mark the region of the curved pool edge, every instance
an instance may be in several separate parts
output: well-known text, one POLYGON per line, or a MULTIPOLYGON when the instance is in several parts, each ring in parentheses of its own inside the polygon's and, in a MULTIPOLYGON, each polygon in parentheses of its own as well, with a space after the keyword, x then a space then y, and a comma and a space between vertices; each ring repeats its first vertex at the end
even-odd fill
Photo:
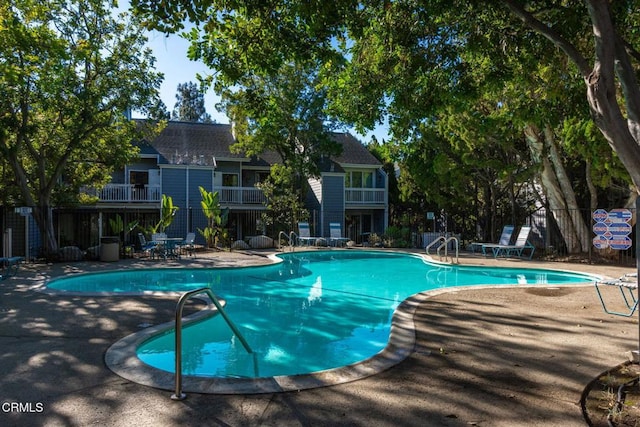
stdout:
MULTIPOLYGON (((416 333, 414 318, 416 311, 420 305, 430 298, 449 292, 461 292, 466 290, 527 288, 534 287, 549 287, 546 285, 475 285, 431 290, 412 295, 399 305, 393 315, 389 340, 385 348, 373 356, 357 363, 337 368, 306 374, 257 378, 237 378, 203 377, 184 375, 182 379, 182 392, 205 394, 261 394, 297 391, 332 386, 363 379, 378 374, 399 364, 415 351, 416 333)), ((108 368, 124 379, 143 385, 164 390, 175 391, 175 374, 146 365, 137 356, 137 348, 146 340, 173 327, 173 321, 150 327, 123 338, 112 345, 105 353, 105 363, 108 368)), ((587 283, 561 285, 565 287, 586 287, 587 283)), ((194 317, 203 315, 197 312, 194 317)))
MULTIPOLYGON (((396 365, 405 359, 413 352, 415 344, 415 335, 414 314, 419 305, 430 296, 441 293, 447 289, 440 289, 413 295, 402 302, 396 309, 392 318, 389 340, 386 347, 375 355, 360 362, 337 368, 305 374, 256 378, 237 378, 203 377, 184 375, 182 379, 182 392, 213 394, 257 394, 296 391, 342 384, 375 375, 396 365)), ((136 354, 137 347, 150 337, 174 327, 173 321, 150 327, 123 338, 112 345, 105 353, 105 362, 108 368, 121 377, 139 384, 166 390, 175 390, 175 375, 150 366, 141 361, 136 354)))

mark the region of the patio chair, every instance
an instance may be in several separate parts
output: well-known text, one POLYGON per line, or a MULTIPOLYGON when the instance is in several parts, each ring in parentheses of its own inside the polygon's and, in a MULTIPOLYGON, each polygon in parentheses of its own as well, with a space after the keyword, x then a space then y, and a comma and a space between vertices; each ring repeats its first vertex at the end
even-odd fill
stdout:
POLYGON ((344 246, 350 239, 342 236, 341 225, 340 223, 330 223, 330 244, 335 244, 336 246, 341 245, 339 246, 344 246))
POLYGON ((512 245, 490 244, 483 244, 483 251, 491 248, 494 258, 497 258, 501 256, 505 257, 509 257, 513 256, 526 258, 531 260, 535 251, 535 247, 528 241, 531 230, 531 226, 522 226, 520 229, 516 242, 512 245), (522 256, 526 250, 530 251, 528 256, 522 256))
POLYGON ((637 273, 629 273, 622 276, 617 279, 595 281, 595 288, 603 308, 606 313, 609 314, 627 317, 632 317, 638 306, 638 300, 635 295, 638 287, 637 273), (622 300, 626 311, 615 311, 606 304, 600 288, 601 285, 610 286, 614 286, 618 288, 622 297, 622 300))
POLYGON ((308 222, 298 222, 298 229, 299 230, 298 237, 298 241, 300 245, 307 245, 314 244, 318 238, 311 236, 310 227, 308 222))
POLYGON ((0 258, 0 265, 2 268, 2 272, 0 275, 0 280, 5 279, 14 275, 18 272, 21 263, 25 261, 25 258, 21 256, 15 256, 13 257, 4 257, 0 258))
MULTIPOLYGON (((497 244, 500 245, 509 245, 511 242, 511 238, 515 227, 512 225, 505 225, 503 228, 502 233, 499 240, 497 244)), ((469 247, 474 254, 477 249, 481 250, 482 254, 486 256, 487 254, 485 249, 485 245, 489 245, 494 244, 489 242, 472 242, 469 247)))
POLYGON ((140 245, 140 252, 148 254, 151 258, 152 256, 153 258, 154 252, 157 246, 157 242, 152 241, 148 242, 143 234, 144 233, 138 233, 138 238, 140 245))
POLYGON ((196 257, 195 256, 195 233, 193 232, 188 232, 184 240, 178 245, 181 251, 187 254, 188 255, 196 257))

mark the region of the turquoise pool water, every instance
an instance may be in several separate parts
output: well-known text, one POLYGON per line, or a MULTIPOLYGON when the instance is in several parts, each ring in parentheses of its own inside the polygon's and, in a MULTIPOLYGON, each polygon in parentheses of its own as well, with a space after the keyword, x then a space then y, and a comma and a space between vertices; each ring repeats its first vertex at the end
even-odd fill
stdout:
MULTIPOLYGON (((209 377, 266 377, 309 373, 349 365, 366 359, 381 351, 387 345, 393 312, 404 299, 418 292, 445 287, 480 285, 542 284, 555 285, 592 282, 591 276, 549 270, 431 265, 415 255, 369 251, 317 251, 281 255, 282 263, 266 266, 228 269, 156 269, 81 275, 52 281, 46 286, 50 289, 80 292, 119 292, 186 291, 207 286, 226 303, 225 311, 238 327, 256 354, 257 364, 231 332, 221 316, 215 316, 185 326, 183 334, 183 370, 185 374, 209 377)), ((145 341, 137 350, 140 361, 169 373, 174 371, 174 333, 170 330, 145 341)))

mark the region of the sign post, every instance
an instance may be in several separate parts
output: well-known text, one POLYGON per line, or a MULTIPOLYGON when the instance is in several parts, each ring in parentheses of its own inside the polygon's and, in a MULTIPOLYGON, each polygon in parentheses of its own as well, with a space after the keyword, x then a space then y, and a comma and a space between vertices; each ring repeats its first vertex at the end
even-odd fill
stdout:
MULTIPOLYGON (((635 223, 636 231, 636 273, 640 275, 640 260, 639 258, 640 254, 639 250, 640 246, 640 227, 638 219, 638 214, 640 211, 640 197, 636 199, 636 225, 635 223)), ((639 327, 638 344, 638 349, 634 352, 633 357, 633 361, 636 362, 640 361, 640 311, 638 311, 638 317, 639 321, 638 323, 639 327)), ((640 298, 640 285, 636 288, 638 293, 637 298, 640 298)))

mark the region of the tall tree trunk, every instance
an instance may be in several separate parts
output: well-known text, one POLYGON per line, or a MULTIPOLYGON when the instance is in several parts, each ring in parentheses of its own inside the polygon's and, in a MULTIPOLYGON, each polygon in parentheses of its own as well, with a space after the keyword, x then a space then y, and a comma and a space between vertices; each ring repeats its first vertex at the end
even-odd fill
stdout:
POLYGON ((636 191, 640 191, 640 111, 640 87, 638 83, 635 70, 629 58, 624 42, 617 34, 610 11, 610 2, 602 0, 585 0, 592 26, 595 49, 595 60, 592 67, 579 50, 552 27, 535 18, 526 8, 525 3, 514 0, 503 0, 504 4, 529 27, 544 36, 565 53, 577 66, 587 87, 587 98, 592 118, 612 149, 618 156, 630 176, 636 191), (618 98, 618 86, 622 93, 622 97, 618 98))
POLYGON ((566 202, 569 216, 571 219, 571 225, 576 236, 577 241, 580 245, 580 252, 586 252, 591 244, 590 232, 584 220, 577 202, 576 196, 558 150, 558 145, 556 141, 554 132, 547 123, 544 132, 544 139, 546 144, 549 149, 549 155, 556 175, 566 202))
POLYGON ((41 204, 33 208, 33 217, 40 231, 43 242, 43 249, 45 258, 50 258, 58 253, 58 245, 54 230, 52 210, 50 204, 41 204))
POLYGON ((551 130, 547 128, 543 136, 534 125, 528 124, 524 130, 526 140, 534 161, 541 165, 540 179, 548 204, 557 223, 569 253, 580 253, 588 248, 588 242, 583 241, 590 236, 578 208, 574 193, 568 180, 563 166, 560 160, 551 130))

